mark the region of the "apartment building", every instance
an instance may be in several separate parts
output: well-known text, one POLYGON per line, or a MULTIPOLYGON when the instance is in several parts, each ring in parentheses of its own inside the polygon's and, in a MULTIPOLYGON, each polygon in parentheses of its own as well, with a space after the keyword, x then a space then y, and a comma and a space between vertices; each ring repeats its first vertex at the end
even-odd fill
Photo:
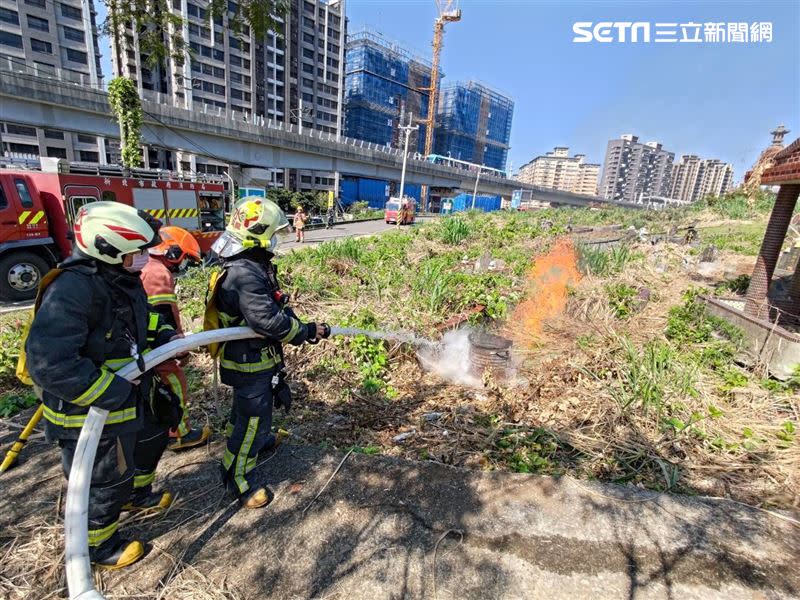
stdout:
MULTIPOLYGON (((427 117, 432 64, 427 60, 415 55, 401 45, 365 28, 348 37, 346 57, 345 92, 345 135, 377 144, 399 147, 404 140, 399 128, 400 123, 407 124, 409 113, 418 121, 427 117)), ((409 150, 423 152, 426 127, 425 123, 419 123, 419 129, 411 134, 409 150)))
POLYGON ((515 178, 521 182, 584 195, 596 196, 600 168, 600 164, 586 163, 584 154, 577 154, 569 157, 569 147, 555 147, 553 151, 537 157, 521 167, 515 178))
MULTIPOLYGON (((100 87, 102 80, 95 11, 91 0, 0 0, 0 68, 28 71, 56 76, 87 86, 100 87)), ((71 161, 104 162, 116 158, 107 155, 106 143, 102 138, 62 130, 38 128, 12 123, 0 123, 1 154, 8 158, 37 158, 41 156, 63 158, 71 161)))
MULTIPOLYGON (((113 72, 133 78, 142 96, 195 110, 232 114, 246 120, 257 118, 298 125, 321 132, 340 135, 342 127, 341 93, 343 86, 343 62, 346 25, 343 15, 344 0, 293 0, 286 15, 276 17, 277 27, 258 40, 246 26, 236 35, 230 28, 231 19, 238 9, 237 2, 229 0, 225 14, 210 15, 208 0, 172 0, 170 10, 183 18, 182 34, 189 47, 180 62, 170 58, 163 64, 152 65, 140 48, 138 33, 128 27, 119 38, 120 43, 112 48, 113 72)), ((228 170, 228 165, 211 157, 149 149, 145 161, 149 166, 205 173, 222 174, 228 170)), ((269 165, 262 165, 270 175, 270 181, 252 182, 267 185, 285 185, 300 190, 331 189, 335 184, 335 174, 306 171, 269 169, 269 165)))
POLYGON ((627 134, 608 142, 603 168, 600 186, 600 195, 610 200, 630 202, 642 202, 654 197, 669 197, 671 190, 674 153, 664 150, 661 143, 655 142, 641 143, 636 135, 627 134))
POLYGON ((673 168, 670 197, 687 202, 696 202, 710 195, 718 196, 726 193, 733 188, 733 168, 731 164, 725 163, 717 159, 702 159, 695 155, 682 155, 673 168))
POLYGON ((505 170, 507 159, 514 106, 514 102, 511 98, 475 81, 456 82, 443 87, 437 108, 436 129, 434 139, 434 153, 498 169, 505 170))

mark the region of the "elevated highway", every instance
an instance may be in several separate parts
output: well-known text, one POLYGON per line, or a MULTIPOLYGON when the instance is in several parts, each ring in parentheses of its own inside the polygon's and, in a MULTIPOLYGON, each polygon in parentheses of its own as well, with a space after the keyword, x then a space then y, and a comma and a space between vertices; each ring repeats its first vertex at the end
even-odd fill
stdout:
MULTIPOLYGON (((156 94, 151 97, 146 94, 142 104, 144 113, 143 140, 146 144, 193 153, 237 165, 247 172, 258 174, 260 169, 285 168, 324 171, 384 180, 399 180, 403 158, 401 150, 307 129, 299 133, 296 125, 271 122, 240 113, 210 112, 180 108, 170 105, 156 94)), ((34 72, 29 66, 0 62, 0 120, 40 127, 52 128, 111 138, 119 138, 118 126, 111 112, 106 91, 34 72)), ((473 192, 475 184, 475 172, 432 163, 415 154, 409 154, 406 178, 409 183, 473 192)), ((483 173, 479 180, 478 193, 509 197, 517 189, 531 190, 535 200, 562 205, 584 206, 594 203, 609 203, 604 199, 523 184, 517 181, 483 173)))

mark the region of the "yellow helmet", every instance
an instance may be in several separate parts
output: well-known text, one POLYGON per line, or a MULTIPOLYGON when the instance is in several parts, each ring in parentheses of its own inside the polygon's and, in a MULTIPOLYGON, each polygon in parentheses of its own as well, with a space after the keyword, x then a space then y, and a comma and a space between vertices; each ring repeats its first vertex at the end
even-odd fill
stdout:
POLYGON ((259 247, 269 250, 273 250, 276 244, 275 234, 280 230, 288 226, 289 222, 281 209, 272 201, 261 197, 249 196, 237 201, 233 209, 225 232, 211 248, 223 258, 235 255, 248 248, 259 247))

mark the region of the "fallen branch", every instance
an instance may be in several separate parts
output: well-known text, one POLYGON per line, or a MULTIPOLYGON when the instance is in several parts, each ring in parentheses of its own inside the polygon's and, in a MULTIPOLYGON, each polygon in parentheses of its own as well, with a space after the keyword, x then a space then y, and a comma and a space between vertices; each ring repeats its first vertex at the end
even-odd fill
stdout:
POLYGON ((345 455, 342 459, 337 467, 326 482, 319 491, 316 495, 307 506, 303 509, 302 514, 305 514, 306 512, 313 504, 327 487, 341 468, 346 460, 354 450, 351 448, 345 455))

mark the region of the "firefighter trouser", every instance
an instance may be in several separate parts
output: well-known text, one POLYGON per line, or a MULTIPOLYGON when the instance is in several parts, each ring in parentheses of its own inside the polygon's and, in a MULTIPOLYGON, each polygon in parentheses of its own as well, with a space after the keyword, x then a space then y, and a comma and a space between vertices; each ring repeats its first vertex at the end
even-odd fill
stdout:
POLYGON ((170 431, 170 436, 184 437, 191 429, 187 407, 186 405, 188 396, 188 383, 183 369, 178 360, 171 360, 163 363, 156 368, 158 374, 164 384, 168 385, 173 394, 179 398, 182 413, 179 424, 176 429, 170 431))
POLYGON ((137 495, 148 495, 151 491, 157 466, 169 441, 168 430, 164 424, 158 423, 148 411, 145 415, 145 422, 144 427, 138 434, 134 454, 135 474, 134 472, 133 495, 134 501, 137 495))
MULTIPOLYGON (((131 497, 135 487, 149 491, 158 461, 166 446, 167 432, 164 426, 147 420, 144 429, 138 432, 121 435, 117 437, 101 437, 96 454, 90 483, 88 513, 88 532, 91 560, 99 560, 111 553, 119 545, 118 522, 122 507, 131 497)), ((68 479, 77 443, 76 439, 61 439, 59 443, 62 455, 62 467, 68 479)))
MULTIPOLYGON (((98 445, 91 477, 88 510, 88 536, 91 556, 93 560, 99 560, 112 552, 119 545, 118 520, 123 505, 130 497, 133 489, 134 471, 134 451, 136 446, 137 432, 114 437, 102 437, 98 445)), ((66 439, 59 440, 62 456, 62 467, 68 478, 78 440, 66 439)))
POLYGON ((246 476, 256 465, 258 454, 270 440, 273 401, 270 378, 255 383, 234 387, 231 421, 232 427, 227 428, 230 433, 223 459, 223 465, 226 471, 226 477, 234 483, 239 493, 243 494, 251 488, 246 476))

